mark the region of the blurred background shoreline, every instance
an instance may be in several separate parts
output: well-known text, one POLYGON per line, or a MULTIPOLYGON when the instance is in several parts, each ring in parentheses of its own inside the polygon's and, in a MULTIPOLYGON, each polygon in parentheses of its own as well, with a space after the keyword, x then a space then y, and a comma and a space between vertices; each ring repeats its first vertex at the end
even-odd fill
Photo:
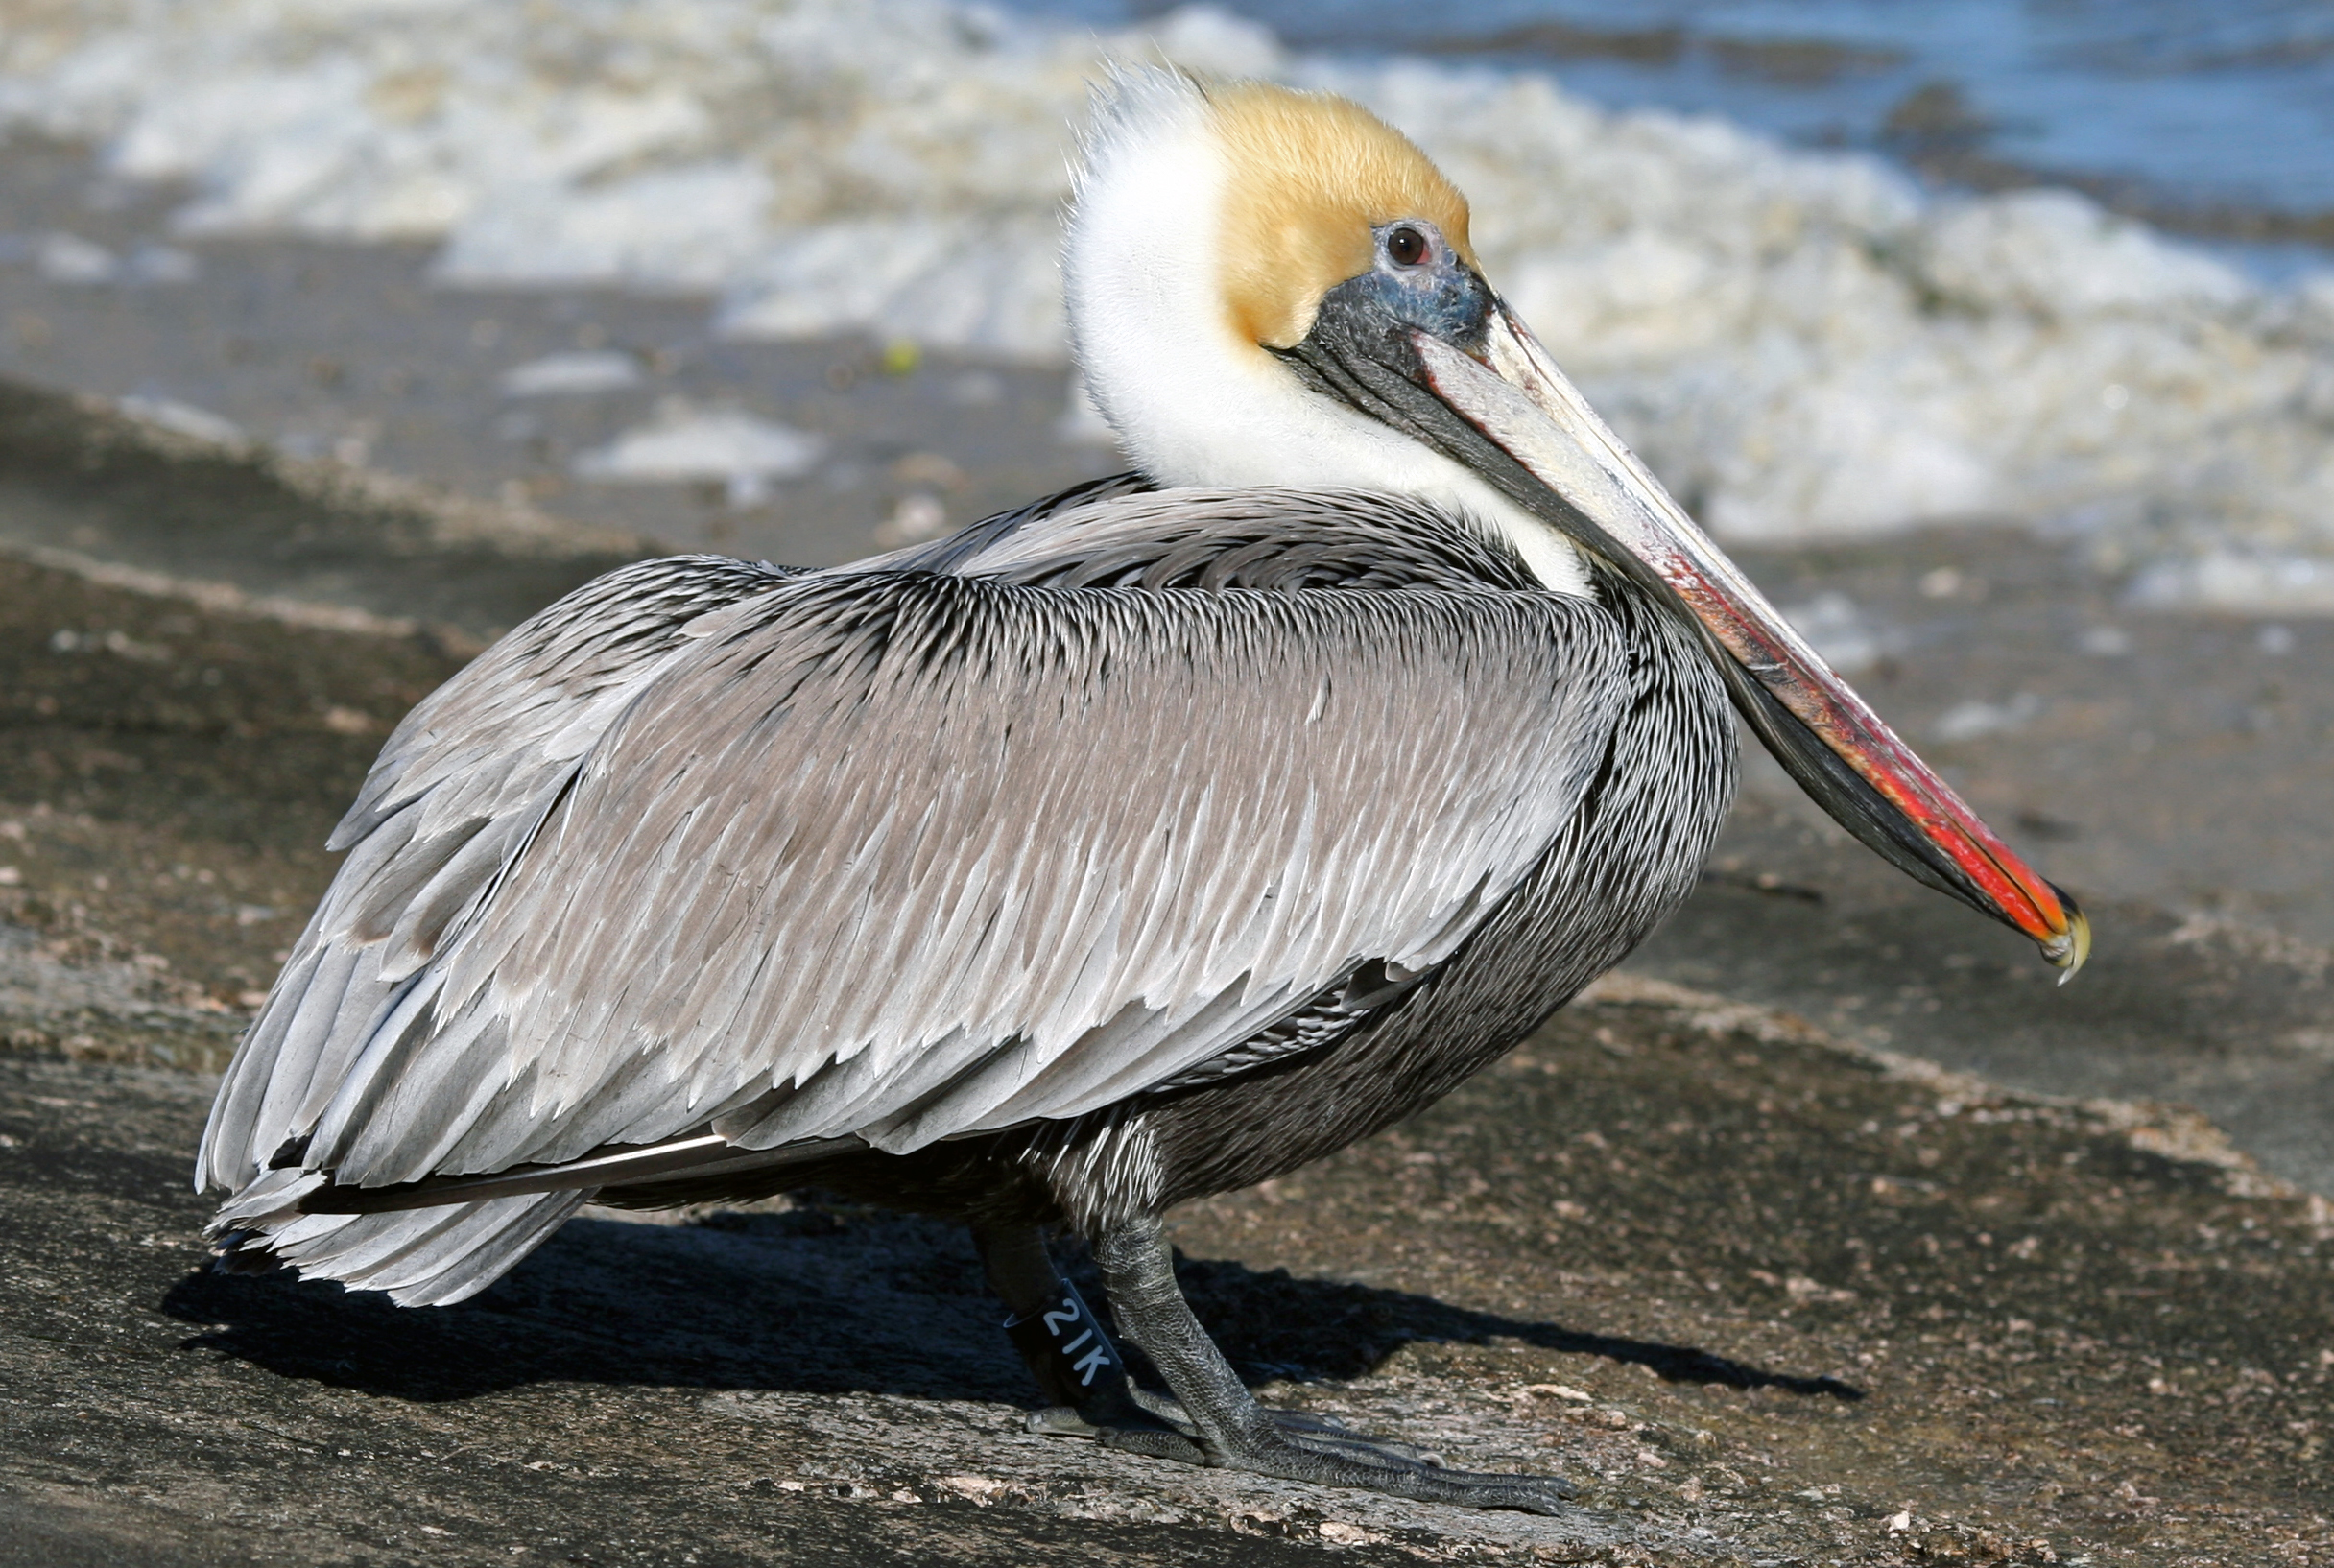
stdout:
MULTIPOLYGON (((1477 243, 1497 284, 1678 494, 1728 542, 1789 544, 1876 537, 1941 521, 2011 520, 2084 558, 2133 607, 2320 615, 2334 609, 2334 266, 2309 244, 2334 187, 2323 29, 2305 8, 2023 7, 1630 5, 1495 4, 1439 15, 1431 35, 1385 5, 1257 12, 1303 30, 1287 44, 1264 22, 1203 5, 1135 18, 906 0, 451 7, 433 0, 60 7, 0 6, 0 121, 21 150, 0 270, 55 290, 164 297, 148 318, 221 321, 223 300, 172 303, 225 249, 350 242, 412 263, 369 284, 424 303, 344 320, 363 363, 322 350, 273 387, 232 355, 149 351, 100 361, 86 323, 14 302, 0 370, 127 397, 166 420, 394 468, 482 467, 475 453, 399 453, 399 388, 452 409, 467 442, 537 461, 482 464, 586 514, 658 478, 717 487, 724 506, 679 528, 652 502, 646 529, 672 543, 809 549, 779 514, 821 510, 818 494, 889 489, 905 530, 963 520, 992 497, 946 492, 997 468, 1002 449, 873 473, 917 453, 855 446, 821 393, 870 378, 812 341, 862 338, 896 371, 935 352, 982 362, 944 389, 958 423, 1029 425, 1035 375, 1067 364, 1053 253, 1086 83, 1108 59, 1165 59, 1215 75, 1265 75, 1354 95, 1413 133, 1474 199, 1477 243), (503 336, 501 298, 599 290, 628 300, 623 342, 601 305, 565 301, 565 331, 503 336), (2281 249, 2211 251, 2113 211, 2116 204, 2264 238, 2283 224, 2281 249), (395 344, 439 363, 395 363, 386 320, 458 325, 395 344)), ((245 281, 263 315, 314 252, 245 281)), ((1038 469, 1088 468, 1053 446, 1038 469)))

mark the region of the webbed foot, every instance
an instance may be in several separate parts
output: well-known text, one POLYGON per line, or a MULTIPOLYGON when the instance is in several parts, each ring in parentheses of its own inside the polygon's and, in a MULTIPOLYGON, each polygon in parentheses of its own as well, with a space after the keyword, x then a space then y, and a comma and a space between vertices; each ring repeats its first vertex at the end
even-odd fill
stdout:
MULTIPOLYGON (((1124 1400, 1112 1408, 1056 1406, 1032 1414, 1027 1428, 1034 1433, 1094 1439, 1109 1447, 1153 1454, 1197 1464, 1210 1463, 1199 1428, 1172 1397, 1155 1393, 1129 1383, 1124 1400)), ((1368 1437, 1334 1418, 1302 1410, 1258 1407, 1285 1440, 1314 1452, 1345 1456, 1374 1464, 1441 1466, 1441 1457, 1397 1439, 1368 1437)))
POLYGON ((1489 1474, 1450 1469, 1436 1456, 1408 1443, 1363 1436, 1336 1420, 1307 1412, 1268 1409, 1254 1399, 1191 1314, 1172 1274, 1172 1257, 1154 1220, 1114 1229, 1097 1240, 1094 1249, 1120 1330, 1145 1351, 1174 1392, 1170 1397, 1141 1388, 1129 1377, 1107 1335, 1076 1292, 1054 1273, 1036 1234, 988 1233, 980 1238, 992 1281, 1016 1312, 1006 1328, 1052 1403, 1028 1420, 1032 1432, 1091 1439, 1110 1448, 1190 1463, 1467 1507, 1559 1512, 1575 1489, 1560 1478, 1489 1474))
MULTIPOLYGON (((1145 1402, 1145 1415, 1172 1433, 1180 1445, 1172 1457, 1284 1479, 1370 1490, 1420 1501, 1559 1513, 1575 1489, 1560 1478, 1489 1474, 1453 1469, 1411 1444, 1366 1437, 1338 1422, 1306 1413, 1269 1410, 1256 1402, 1191 1313, 1173 1275, 1172 1255, 1154 1219, 1114 1227, 1096 1239, 1094 1250, 1120 1331, 1147 1354, 1176 1394, 1173 1403, 1132 1392, 1145 1402)), ((1172 1445, 1147 1432, 1119 1433, 1106 1423, 1098 1436, 1107 1444, 1160 1453, 1172 1445)))

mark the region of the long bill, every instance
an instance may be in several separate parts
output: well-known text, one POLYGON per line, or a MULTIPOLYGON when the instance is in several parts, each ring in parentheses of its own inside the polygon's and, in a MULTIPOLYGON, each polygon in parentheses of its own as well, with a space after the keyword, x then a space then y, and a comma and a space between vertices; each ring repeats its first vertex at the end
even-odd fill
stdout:
POLYGON ((1787 770, 1850 832, 1911 875, 2029 936, 2069 979, 2088 956, 2089 925, 2073 900, 2025 865, 1806 643, 1600 418, 1524 325, 1502 304, 1494 304, 1474 353, 1422 331, 1409 334, 1426 390, 1511 461, 1485 474, 1516 500, 1636 577, 1668 591, 1697 620, 1717 650, 1738 707, 1787 770))

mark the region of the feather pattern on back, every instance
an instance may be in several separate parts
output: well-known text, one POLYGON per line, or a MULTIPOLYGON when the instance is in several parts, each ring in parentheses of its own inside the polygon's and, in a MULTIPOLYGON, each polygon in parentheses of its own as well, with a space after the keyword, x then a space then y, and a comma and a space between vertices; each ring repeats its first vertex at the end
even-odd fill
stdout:
POLYGON ((847 1134, 893 1151, 977 1129, 1075 1115, 1274 1039, 1270 1032, 1360 972, 1419 974, 1445 961, 1535 862, 1579 802, 1617 715, 1618 637, 1595 604, 1531 591, 1517 564, 1434 515, 1387 517, 1387 499, 1261 491, 1142 494, 1107 487, 1084 505, 997 532, 951 576, 917 569, 693 578, 596 584, 516 633, 400 728, 351 818, 355 850, 229 1080, 207 1170, 240 1186, 282 1148, 297 1166, 367 1187, 560 1159, 712 1128, 746 1149, 847 1134), (693 614, 629 615, 643 589, 693 614), (603 623, 639 627, 630 663, 603 623))

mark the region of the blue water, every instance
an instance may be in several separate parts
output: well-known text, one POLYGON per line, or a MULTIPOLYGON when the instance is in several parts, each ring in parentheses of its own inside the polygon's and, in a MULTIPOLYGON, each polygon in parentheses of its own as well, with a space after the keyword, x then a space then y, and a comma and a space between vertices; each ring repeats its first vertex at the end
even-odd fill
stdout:
MULTIPOLYGON (((1608 106, 1720 114, 1801 145, 1859 147, 1895 158, 1941 183, 2072 180, 2129 209, 2209 221, 2231 213, 2301 217, 2334 213, 2334 3, 2322 0, 1459 0, 1425 7, 1413 0, 1226 0, 1226 9, 1267 24, 1296 48, 1374 54, 1398 51, 1543 66, 1570 89, 1608 106)), ((1159 9, 1104 0, 1020 0, 1020 8, 1119 28, 1159 9)))

